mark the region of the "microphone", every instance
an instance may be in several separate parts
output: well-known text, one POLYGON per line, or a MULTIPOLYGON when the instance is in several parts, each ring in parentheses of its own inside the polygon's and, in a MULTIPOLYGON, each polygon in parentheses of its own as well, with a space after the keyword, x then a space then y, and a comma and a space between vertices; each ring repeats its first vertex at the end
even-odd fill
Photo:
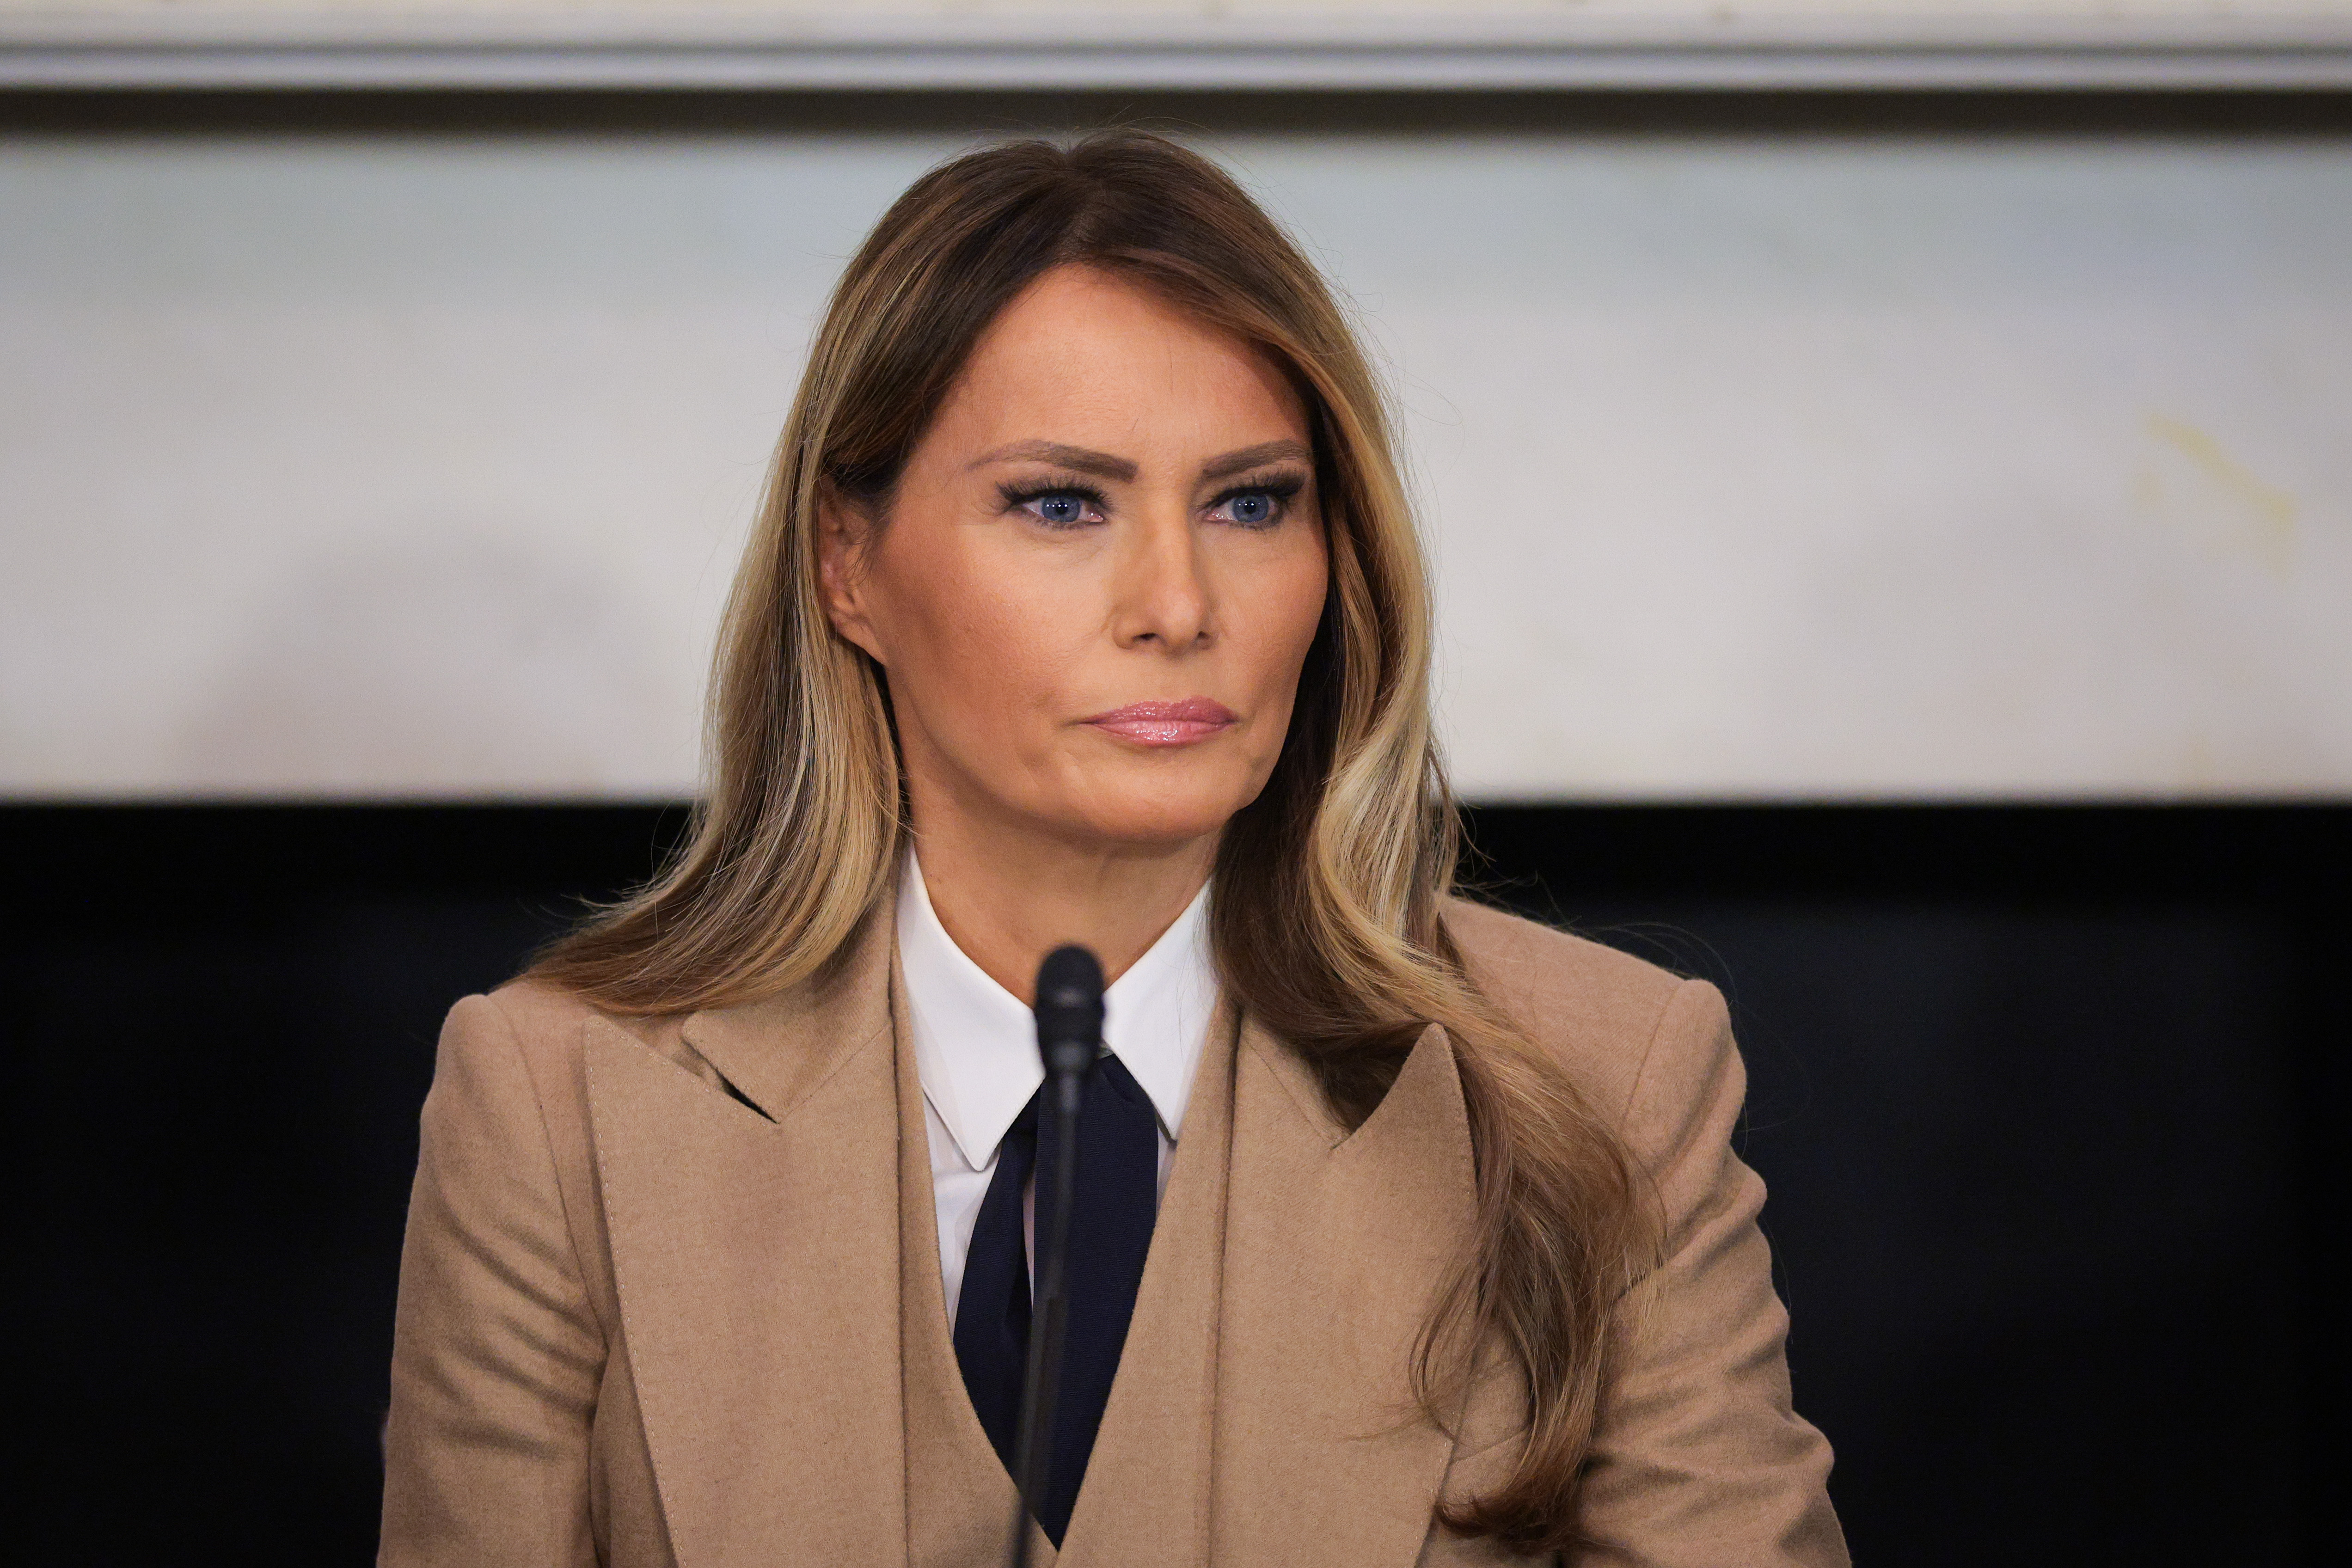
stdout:
POLYGON ((1048 1475, 1066 1312, 1065 1268, 1074 1189, 1077 1123, 1086 1079, 1100 1051, 1104 1012, 1102 969, 1093 952, 1079 945, 1066 945, 1046 955, 1038 973, 1034 1006, 1039 1048, 1046 1077, 1041 1105, 1040 1147, 1058 1147, 1050 1193, 1042 1184, 1035 1194, 1035 1230, 1038 1245, 1031 1330, 1016 1436, 1014 1478, 1019 1492, 1010 1561, 1013 1568, 1029 1568, 1032 1500, 1043 1498, 1048 1475))

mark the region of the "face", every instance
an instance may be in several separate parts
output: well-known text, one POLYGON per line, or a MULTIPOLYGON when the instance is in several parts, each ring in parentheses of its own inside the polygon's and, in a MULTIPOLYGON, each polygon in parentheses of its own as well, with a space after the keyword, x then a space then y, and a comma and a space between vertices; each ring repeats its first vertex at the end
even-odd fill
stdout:
POLYGON ((919 831, 940 809, 1084 846, 1167 845, 1211 836, 1260 792, 1278 756, 1325 596, 1328 564, 1304 405, 1265 356, 1103 273, 1064 267, 1033 283, 988 330, 907 467, 886 520, 827 519, 824 577, 834 625, 886 670, 919 831))

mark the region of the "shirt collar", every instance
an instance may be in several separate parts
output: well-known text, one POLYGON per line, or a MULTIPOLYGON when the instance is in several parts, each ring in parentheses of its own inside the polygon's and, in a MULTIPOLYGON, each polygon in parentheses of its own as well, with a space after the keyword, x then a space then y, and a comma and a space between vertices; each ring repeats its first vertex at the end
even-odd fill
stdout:
MULTIPOLYGON (((899 884, 896 930, 919 1077, 926 1097, 971 1170, 986 1169, 1009 1128, 1043 1080, 1033 1013, 970 959, 945 931, 930 904, 919 865, 910 850, 899 884)), ((1207 924, 1206 887, 1153 944, 1106 993, 1105 1040, 1146 1092, 1171 1142, 1177 1138, 1218 992, 1207 924)))

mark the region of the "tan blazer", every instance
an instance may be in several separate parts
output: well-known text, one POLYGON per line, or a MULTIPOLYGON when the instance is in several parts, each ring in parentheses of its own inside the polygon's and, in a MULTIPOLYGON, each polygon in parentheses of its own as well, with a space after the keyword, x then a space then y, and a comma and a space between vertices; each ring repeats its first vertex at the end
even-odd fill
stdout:
MULTIPOLYGON (((570 995, 522 982, 453 1010, 428 1100, 402 1269, 381 1557, 384 1565, 988 1565, 1002 1561, 1014 1495, 962 1392, 946 1328, 921 1118, 887 919, 877 918, 830 978, 759 1005, 660 1020, 617 1020, 570 995)), ((1471 1495, 1508 1468, 1520 1397, 1509 1377, 1491 1378, 1446 1432, 1413 1413, 1405 1378, 1412 1336, 1472 1211, 1472 1159, 1458 1078, 1443 1032, 1427 1031, 1379 1111, 1351 1136, 1333 1121, 1302 1061, 1260 1028, 1227 1018, 1204 1053, 1127 1346, 1061 1558, 1066 1564, 1467 1565, 1507 1559, 1431 1524, 1439 1495, 1471 1495)), ((1477 978, 1620 1122, 1667 1205, 1669 1258, 1620 1312, 1622 1350, 1591 1476, 1580 1563, 1744 1568, 1847 1561, 1825 1490, 1829 1447, 1790 1407, 1781 1310, 1757 1219, 1763 1186, 1728 1146, 1745 1081, 1719 994, 1601 946, 1460 902, 1447 916, 1477 978)))

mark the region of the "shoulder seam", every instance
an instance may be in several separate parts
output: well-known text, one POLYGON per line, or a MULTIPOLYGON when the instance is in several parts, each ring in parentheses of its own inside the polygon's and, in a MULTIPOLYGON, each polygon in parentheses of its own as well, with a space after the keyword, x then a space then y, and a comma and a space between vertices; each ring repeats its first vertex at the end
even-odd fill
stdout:
POLYGON ((1633 1075, 1619 1120, 1622 1125, 1629 1125, 1645 1081, 1648 1069, 1654 1058, 1658 1042, 1664 1031, 1666 1021, 1689 987, 1697 983, 1686 977, 1678 977, 1675 984, 1667 993, 1645 1037, 1642 1057, 1633 1075))

